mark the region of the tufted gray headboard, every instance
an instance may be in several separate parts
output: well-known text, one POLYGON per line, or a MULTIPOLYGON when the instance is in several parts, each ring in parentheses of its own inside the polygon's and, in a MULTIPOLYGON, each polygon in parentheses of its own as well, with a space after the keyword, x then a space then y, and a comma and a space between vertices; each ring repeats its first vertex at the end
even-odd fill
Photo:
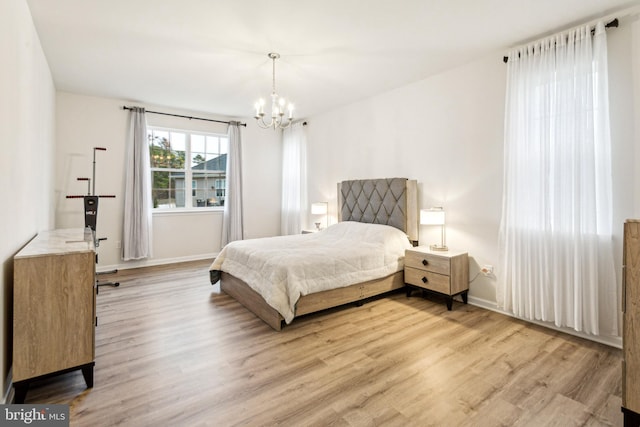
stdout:
POLYGON ((384 179, 352 180, 338 183, 338 220, 390 225, 407 233, 410 241, 418 241, 418 218, 417 181, 404 178, 388 178, 384 179))

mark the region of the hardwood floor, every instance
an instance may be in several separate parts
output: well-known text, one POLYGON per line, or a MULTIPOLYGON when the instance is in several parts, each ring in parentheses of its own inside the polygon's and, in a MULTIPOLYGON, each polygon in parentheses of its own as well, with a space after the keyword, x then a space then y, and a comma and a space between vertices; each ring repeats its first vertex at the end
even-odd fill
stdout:
POLYGON ((86 389, 80 371, 33 384, 27 396, 27 403, 69 403, 72 426, 231 426, 235 425, 338 426, 577 426, 622 425, 621 402, 621 351, 509 318, 496 313, 456 302, 450 313, 441 299, 407 298, 402 292, 359 306, 349 306, 297 319, 277 333, 208 281, 208 262, 119 272, 120 288, 102 287, 97 298, 98 321, 94 388, 86 389))

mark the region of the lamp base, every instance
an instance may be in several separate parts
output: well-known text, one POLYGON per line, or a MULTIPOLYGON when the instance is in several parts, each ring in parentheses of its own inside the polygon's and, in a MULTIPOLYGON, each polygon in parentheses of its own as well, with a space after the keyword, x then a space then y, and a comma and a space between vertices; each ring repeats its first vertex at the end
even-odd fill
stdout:
POLYGON ((435 245, 430 245, 430 249, 434 251, 448 251, 448 247, 445 245, 441 245, 433 244, 435 245))

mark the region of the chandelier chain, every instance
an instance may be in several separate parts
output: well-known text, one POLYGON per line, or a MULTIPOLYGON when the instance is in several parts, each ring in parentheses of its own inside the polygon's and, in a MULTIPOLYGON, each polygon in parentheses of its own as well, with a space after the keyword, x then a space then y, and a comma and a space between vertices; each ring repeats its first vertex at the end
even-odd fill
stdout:
POLYGON ((272 91, 275 95, 276 91, 275 74, 275 62, 276 56, 272 57, 272 91))

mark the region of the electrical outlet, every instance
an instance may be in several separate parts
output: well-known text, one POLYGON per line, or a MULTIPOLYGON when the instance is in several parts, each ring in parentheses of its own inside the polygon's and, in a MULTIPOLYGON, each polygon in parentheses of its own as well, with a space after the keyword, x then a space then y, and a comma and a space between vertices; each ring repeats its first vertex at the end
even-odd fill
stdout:
POLYGON ((489 275, 493 274, 493 266, 491 265, 483 265, 480 271, 481 271, 482 274, 486 276, 491 276, 489 275))
POLYGON ((121 241, 116 241, 116 247, 117 249, 121 249, 121 241))

